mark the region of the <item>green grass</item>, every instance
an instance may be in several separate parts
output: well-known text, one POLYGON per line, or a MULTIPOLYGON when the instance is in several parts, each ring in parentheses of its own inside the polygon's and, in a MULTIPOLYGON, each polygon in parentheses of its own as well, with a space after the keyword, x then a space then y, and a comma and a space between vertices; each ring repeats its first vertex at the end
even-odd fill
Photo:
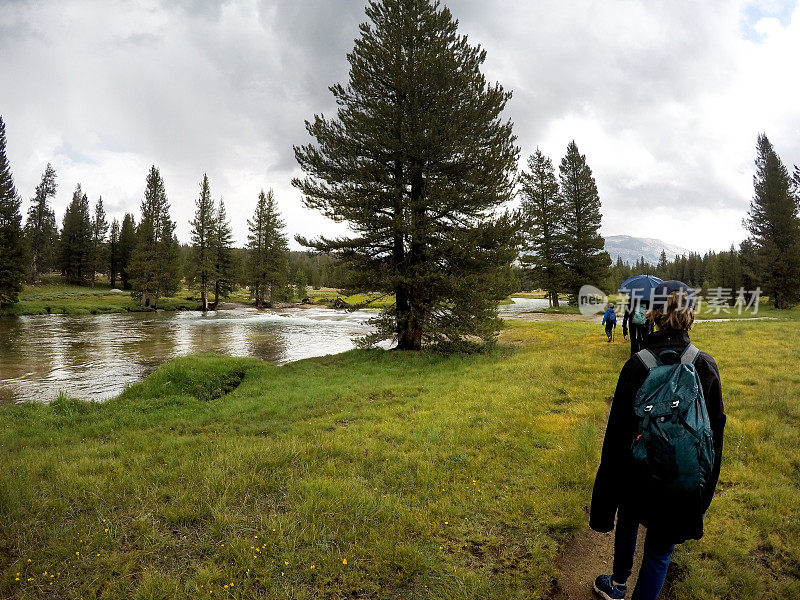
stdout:
POLYGON ((50 405, 0 406, 0 450, 5 461, 0 488, 0 538, 4 539, 0 597, 39 598, 53 586, 56 597, 162 598, 230 597, 309 598, 544 598, 552 580, 557 541, 584 523, 583 507, 597 458, 596 445, 608 390, 594 384, 598 376, 611 386, 624 347, 608 348, 599 338, 586 342, 586 328, 548 324, 508 329, 505 348, 484 356, 451 356, 360 351, 276 367, 254 360, 196 356, 171 362, 118 398, 100 406, 62 399, 50 405), (568 369, 551 351, 588 343, 586 352, 568 369), (241 377, 241 385, 226 395, 221 394, 241 377))
MULTIPOLYGON (((569 322, 510 323, 496 352, 473 356, 357 351, 275 367, 256 360, 208 356, 177 359, 106 404, 91 404, 63 398, 47 405, 0 406, 0 598, 546 598, 556 574, 554 562, 561 541, 584 526, 607 406, 628 344, 607 344, 598 326, 569 322)), ((676 553, 676 599, 797 598, 800 557, 800 440, 798 436, 800 381, 800 322, 702 323, 693 340, 718 358, 729 420, 720 490, 708 514, 706 538, 682 545, 676 553)))

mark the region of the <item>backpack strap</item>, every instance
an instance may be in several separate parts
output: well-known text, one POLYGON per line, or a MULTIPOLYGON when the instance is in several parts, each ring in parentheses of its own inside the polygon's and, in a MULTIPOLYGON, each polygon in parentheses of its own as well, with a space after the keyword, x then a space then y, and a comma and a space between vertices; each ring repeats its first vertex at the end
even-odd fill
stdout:
POLYGON ((647 349, 643 349, 635 354, 648 370, 648 371, 654 369, 658 364, 658 360, 655 354, 651 350, 647 349))
POLYGON ((700 352, 699 349, 692 344, 690 344, 684 351, 681 356, 681 364, 694 364, 700 352))

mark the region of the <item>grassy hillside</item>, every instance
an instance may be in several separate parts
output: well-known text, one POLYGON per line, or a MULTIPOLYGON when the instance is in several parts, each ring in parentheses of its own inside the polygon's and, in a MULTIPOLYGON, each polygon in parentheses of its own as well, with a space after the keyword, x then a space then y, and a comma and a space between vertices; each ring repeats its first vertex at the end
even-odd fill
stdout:
MULTIPOLYGON (((546 598, 556 574, 553 564, 561 539, 586 525, 586 511, 609 397, 626 354, 626 343, 606 344, 599 326, 564 322, 510 324, 497 351, 483 356, 443 356, 361 351, 274 367, 250 358, 192 357, 172 361, 116 399, 99 406, 61 398, 51 405, 0 406, 0 598, 546 598)), ((798 598, 800 479, 799 405, 800 373, 787 366, 800 360, 800 322, 704 323, 697 328, 696 343, 717 355, 722 372, 729 423, 720 493, 710 511, 706 539, 684 545, 675 557, 681 598, 798 598)))

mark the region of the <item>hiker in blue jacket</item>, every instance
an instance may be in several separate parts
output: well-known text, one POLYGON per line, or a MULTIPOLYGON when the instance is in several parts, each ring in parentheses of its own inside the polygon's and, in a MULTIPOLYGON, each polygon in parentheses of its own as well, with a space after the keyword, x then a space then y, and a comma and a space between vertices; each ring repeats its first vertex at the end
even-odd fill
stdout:
MULTIPOLYGON (((682 282, 666 281, 661 287, 648 316, 659 329, 648 338, 648 348, 630 358, 622 369, 611 406, 600 463, 593 488, 589 527, 598 532, 615 532, 612 574, 597 577, 594 587, 597 594, 607 600, 622 600, 627 594, 626 582, 631 573, 640 523, 647 528, 642 563, 632 598, 636 600, 654 600, 660 594, 675 544, 702 537, 705 514, 712 500, 719 476, 723 445, 723 432, 726 419, 723 408, 719 371, 713 357, 692 347, 688 334, 694 320, 692 290, 682 282), (665 464, 668 473, 680 461, 681 468, 690 463, 694 446, 694 458, 702 467, 692 471, 702 483, 687 488, 689 496, 657 495, 664 483, 656 478, 665 464), (694 386, 698 378, 702 395, 693 388, 681 388, 681 392, 688 390, 688 394, 673 396, 669 384, 659 388, 667 395, 638 395, 640 388, 664 384, 657 380, 647 381, 652 368, 673 364, 669 372, 688 376, 694 386), (689 440, 678 458, 674 440, 680 436, 676 434, 662 438, 654 433, 683 426, 682 439, 689 440), (665 401, 669 412, 649 418, 648 407, 652 412, 654 401, 665 401), (689 397, 692 415, 677 406, 689 397), (701 432, 691 427, 687 417, 696 425, 702 421, 705 425, 701 432), (704 421, 702 407, 704 402, 708 419, 704 421), (703 454, 707 460, 700 462, 698 454, 703 454), (711 441, 698 434, 711 435, 711 441), (698 438, 697 445, 693 444, 692 436, 698 438)), ((669 491, 680 489, 676 483, 668 482, 669 491)))
POLYGON ((605 326, 605 332, 607 336, 607 340, 609 343, 613 341, 613 336, 616 325, 616 313, 613 304, 609 304, 604 314, 603 319, 601 324, 605 326))

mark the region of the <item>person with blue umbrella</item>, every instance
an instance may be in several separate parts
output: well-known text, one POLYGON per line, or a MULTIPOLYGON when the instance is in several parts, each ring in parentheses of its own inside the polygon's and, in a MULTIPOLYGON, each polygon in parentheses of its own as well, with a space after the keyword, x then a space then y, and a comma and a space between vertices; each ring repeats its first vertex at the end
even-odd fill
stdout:
POLYGON ((662 283, 661 279, 651 275, 638 275, 627 278, 622 282, 619 291, 628 295, 629 299, 624 312, 622 327, 624 339, 630 332, 631 350, 631 356, 645 347, 647 338, 653 331, 653 326, 646 316, 646 312, 652 301, 654 290, 662 283))

